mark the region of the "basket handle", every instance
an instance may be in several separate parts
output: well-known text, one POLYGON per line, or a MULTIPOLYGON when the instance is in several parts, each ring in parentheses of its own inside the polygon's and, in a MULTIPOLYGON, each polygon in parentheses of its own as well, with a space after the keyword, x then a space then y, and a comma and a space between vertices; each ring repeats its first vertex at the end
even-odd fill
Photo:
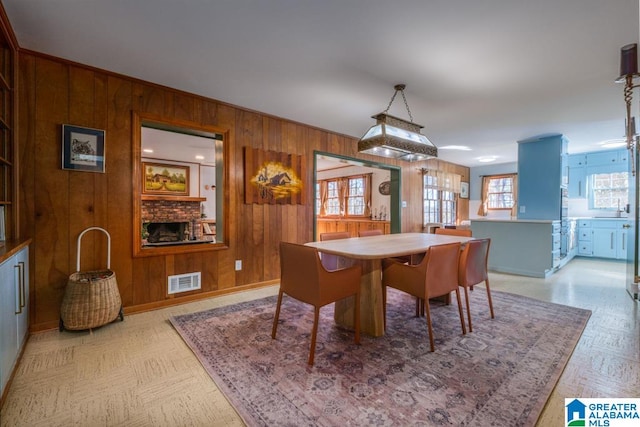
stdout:
POLYGON ((83 235, 89 231, 94 230, 98 230, 103 232, 107 237, 107 269, 110 269, 110 264, 111 242, 111 238, 109 233, 104 229, 100 227, 89 227, 80 233, 77 239, 77 260, 76 267, 77 265, 76 271, 80 271, 81 242, 83 235))

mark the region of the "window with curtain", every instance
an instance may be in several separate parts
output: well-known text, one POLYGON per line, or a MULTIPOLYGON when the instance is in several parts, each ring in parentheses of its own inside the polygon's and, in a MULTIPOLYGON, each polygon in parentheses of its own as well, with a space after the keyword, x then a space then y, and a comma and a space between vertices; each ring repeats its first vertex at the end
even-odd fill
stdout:
POLYGON ((628 202, 628 172, 620 172, 616 173, 612 173, 594 174, 589 177, 591 190, 589 193, 589 203, 591 209, 618 210, 625 208, 628 202))
POLYGON ((500 177, 491 177, 489 180, 488 193, 487 191, 488 207, 490 210, 494 209, 498 210, 505 209, 512 209, 514 202, 513 183, 514 179, 510 176, 502 176, 500 177))
POLYGON ((456 214, 457 210, 456 201, 456 196, 460 191, 460 175, 436 171, 423 170, 423 225, 430 223, 440 223, 450 225, 455 224, 457 219, 456 214))
POLYGON ((506 174, 502 175, 483 176, 482 183, 481 203, 477 214, 485 217, 490 210, 510 210, 512 216, 515 215, 515 210, 517 206, 517 174, 506 174))
POLYGON ((319 216, 366 217, 370 216, 371 186, 371 174, 342 177, 318 181, 316 196, 316 211, 319 216), (326 191, 322 190, 326 187, 326 191))

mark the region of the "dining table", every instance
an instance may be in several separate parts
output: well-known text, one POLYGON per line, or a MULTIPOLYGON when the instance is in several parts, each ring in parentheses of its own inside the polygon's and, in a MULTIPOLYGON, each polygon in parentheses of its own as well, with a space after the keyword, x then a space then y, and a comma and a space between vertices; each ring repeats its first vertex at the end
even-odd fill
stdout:
MULTIPOLYGON (((382 290, 382 259, 400 257, 425 253, 431 246, 450 243, 465 243, 474 238, 468 237, 422 233, 395 233, 373 236, 309 242, 304 245, 316 248, 321 253, 336 255, 360 263, 362 267, 360 304, 361 326, 361 332, 375 337, 384 336, 384 322, 382 290)), ((354 307, 354 296, 335 303, 334 319, 337 324, 348 329, 353 329, 354 307)))

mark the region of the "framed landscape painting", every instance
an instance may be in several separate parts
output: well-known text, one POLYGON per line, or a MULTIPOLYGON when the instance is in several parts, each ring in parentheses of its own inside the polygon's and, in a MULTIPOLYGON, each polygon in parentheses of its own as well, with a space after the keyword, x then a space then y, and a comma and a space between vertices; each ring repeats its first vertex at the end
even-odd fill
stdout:
POLYGON ((189 196, 189 174, 190 168, 187 166, 168 164, 142 162, 143 173, 142 194, 148 194, 178 196, 180 195, 185 196, 189 196))

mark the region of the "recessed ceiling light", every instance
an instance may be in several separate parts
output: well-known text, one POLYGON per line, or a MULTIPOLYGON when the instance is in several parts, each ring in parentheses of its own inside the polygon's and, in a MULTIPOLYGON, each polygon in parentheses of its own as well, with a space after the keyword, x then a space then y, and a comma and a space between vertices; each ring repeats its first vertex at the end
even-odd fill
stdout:
POLYGON ((198 160, 203 160, 206 158, 202 155, 197 155, 194 157, 198 160))
POLYGON ((467 146, 455 145, 450 145, 446 146, 438 147, 438 149, 450 150, 467 151, 472 151, 472 149, 471 148, 467 146))
POLYGON ((147 148, 143 149, 143 152, 148 153, 152 153, 154 152, 153 149, 147 148))
POLYGON ((498 158, 495 156, 484 156, 486 157, 481 157, 477 158, 478 161, 482 163, 486 163, 495 161, 498 158))

